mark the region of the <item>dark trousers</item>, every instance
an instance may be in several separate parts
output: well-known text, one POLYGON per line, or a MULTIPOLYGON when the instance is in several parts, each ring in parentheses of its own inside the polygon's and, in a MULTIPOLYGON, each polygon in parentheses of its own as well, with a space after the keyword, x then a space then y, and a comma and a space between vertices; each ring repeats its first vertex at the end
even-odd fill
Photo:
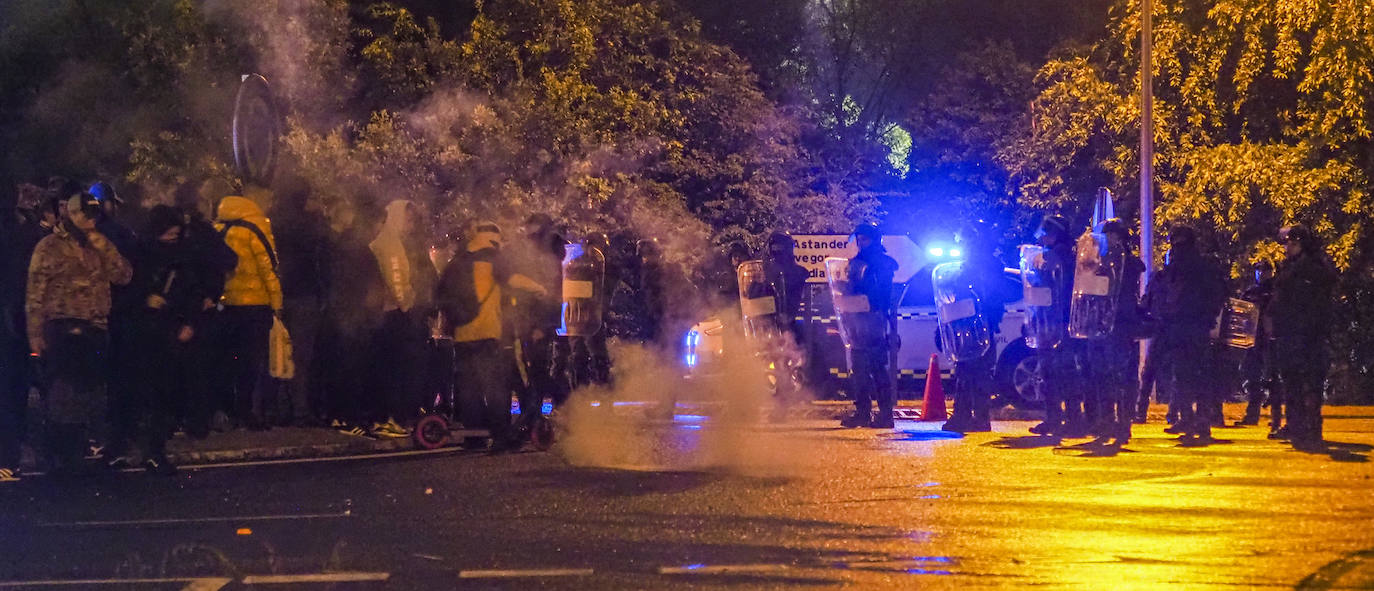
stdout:
POLYGON ((44 327, 46 349, 42 359, 44 374, 44 410, 47 422, 46 447, 56 469, 76 468, 81 462, 89 439, 103 439, 108 432, 107 421, 108 336, 106 331, 82 320, 61 319, 47 322, 44 327))
POLYGON ((112 455, 125 455, 131 442, 142 448, 144 457, 160 457, 165 455, 166 443, 174 433, 180 417, 186 416, 188 396, 192 394, 199 373, 192 342, 182 343, 175 338, 181 324, 155 314, 149 314, 131 321, 132 337, 126 342, 135 348, 133 353, 120 359, 131 364, 123 370, 133 379, 121 393, 122 397, 117 403, 108 453, 112 455))
POLYGON ((0 467, 17 468, 20 462, 21 446, 25 439, 26 429, 28 395, 31 379, 29 352, 22 322, 22 310, 3 308, 0 312, 0 344, 0 467))
POLYGON ((1301 356, 1290 363, 1285 363, 1279 367, 1279 388, 1282 392, 1288 409, 1288 434, 1294 444, 1316 444, 1323 441, 1322 426, 1323 386, 1326 364, 1321 362, 1313 361, 1307 356, 1301 356))
POLYGON ((463 424, 470 428, 484 427, 490 430, 494 441, 505 441, 509 436, 511 421, 510 403, 511 393, 509 385, 510 369, 508 357, 497 340, 490 339, 474 342, 460 342, 454 344, 455 364, 455 382, 458 392, 463 424))
POLYGON ((1170 327, 1159 337, 1165 340, 1162 349, 1165 356, 1158 380, 1169 385, 1171 392, 1171 407, 1176 405, 1179 415, 1178 424, 1184 428, 1186 433, 1197 435, 1210 435, 1211 418, 1214 393, 1210 387, 1211 381, 1207 375, 1209 346, 1209 337, 1205 329, 1170 327))
POLYGON ((1263 408, 1270 400, 1269 392, 1272 388, 1267 363, 1266 346, 1261 342, 1254 347, 1244 351, 1241 365, 1242 389, 1247 401, 1245 420, 1258 421, 1263 408))
POLYGON ((851 378, 853 383, 856 412, 861 416, 871 412, 873 403, 876 402, 880 419, 891 418, 895 401, 891 377, 888 371, 888 352, 886 348, 851 349, 851 358, 853 374, 851 378))
POLYGON ((1039 350, 1037 354, 1044 382, 1044 398, 1046 406, 1046 422, 1051 428, 1051 432, 1059 432, 1070 426, 1079 427, 1083 423, 1081 388, 1076 377, 1076 365, 1075 354, 1072 342, 1066 342, 1053 349, 1039 350))
MULTIPOLYGON (((1143 417, 1147 414, 1151 399, 1151 395, 1158 386, 1158 367, 1163 354, 1159 348, 1161 342, 1159 338, 1152 338, 1147 344, 1143 366, 1140 370, 1139 391, 1137 402, 1137 416, 1143 417)), ((1160 398, 1164 393, 1157 393, 1156 399, 1160 398)))
POLYGON ((554 355, 555 343, 550 330, 537 340, 528 334, 521 342, 521 355, 525 368, 525 375, 528 381, 526 387, 521 390, 520 405, 522 421, 529 421, 541 415, 544 397, 550 397, 556 406, 561 404, 566 398, 566 391, 559 386, 554 373, 554 355))
POLYGON ((371 402, 370 419, 374 421, 383 421, 392 418, 402 422, 408 422, 418 418, 419 409, 424 406, 426 375, 426 346, 428 331, 422 320, 416 314, 393 310, 386 313, 374 341, 376 345, 375 367, 378 389, 374 396, 367 398, 371 402))
POLYGON ((228 306, 220 314, 218 334, 222 348, 222 376, 218 382, 221 408, 228 409, 234 418, 252 424, 261 425, 267 422, 266 412, 276 391, 267 375, 269 336, 273 321, 273 311, 267 306, 228 306))
MULTIPOLYGON (((954 368, 954 400, 951 421, 971 421, 984 422, 990 419, 991 400, 994 386, 994 372, 996 357, 995 347, 989 347, 988 351, 980 357, 956 362, 954 368)), ((927 376, 927 379, 941 379, 937 376, 927 376)))
POLYGON ((305 297, 288 300, 283 307, 291 311, 286 323, 291 339, 293 361, 297 369, 295 376, 286 386, 287 395, 282 402, 288 407, 281 409, 280 416, 287 417, 298 423, 310 424, 321 418, 325 408, 323 388, 313 382, 317 374, 309 369, 314 367, 314 354, 321 321, 322 300, 312 297, 305 297))
POLYGON ((1137 347, 1136 342, 1127 338, 1109 338, 1086 341, 1085 347, 1087 352, 1084 358, 1085 393, 1093 400, 1096 413, 1095 421, 1101 425, 1113 424, 1113 434, 1119 436, 1129 436, 1130 426, 1134 416, 1137 391, 1135 380, 1136 370, 1136 357, 1132 350, 1137 347))

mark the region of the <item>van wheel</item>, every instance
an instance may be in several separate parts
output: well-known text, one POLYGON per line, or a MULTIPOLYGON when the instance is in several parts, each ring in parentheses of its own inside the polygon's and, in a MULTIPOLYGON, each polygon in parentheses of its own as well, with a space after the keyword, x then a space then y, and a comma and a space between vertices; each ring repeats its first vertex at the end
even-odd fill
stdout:
POLYGON ((1044 408, 1044 375, 1035 351, 1024 344, 1024 340, 1019 339, 1007 345, 998 359, 996 374, 999 402, 1024 410, 1036 410, 1044 408))

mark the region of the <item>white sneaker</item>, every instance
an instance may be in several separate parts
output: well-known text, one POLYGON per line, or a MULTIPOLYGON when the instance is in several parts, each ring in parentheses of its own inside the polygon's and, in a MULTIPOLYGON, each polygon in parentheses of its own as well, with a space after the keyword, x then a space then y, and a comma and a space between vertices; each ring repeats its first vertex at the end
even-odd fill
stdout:
POLYGON ((398 432, 387 423, 374 423, 370 432, 373 435, 377 437, 388 438, 402 438, 409 435, 403 431, 398 432))
POLYGON ((17 469, 15 469, 0 467, 0 483, 19 482, 20 480, 20 475, 17 469))

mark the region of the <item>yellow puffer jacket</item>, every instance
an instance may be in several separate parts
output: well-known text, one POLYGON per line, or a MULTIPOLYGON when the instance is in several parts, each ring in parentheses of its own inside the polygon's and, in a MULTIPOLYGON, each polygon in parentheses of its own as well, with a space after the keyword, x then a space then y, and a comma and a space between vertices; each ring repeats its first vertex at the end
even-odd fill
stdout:
POLYGON ((224 222, 240 221, 252 224, 262 231, 274 253, 276 249, 275 240, 269 222, 258 205, 245 197, 231 196, 224 198, 219 205, 217 217, 220 223, 216 225, 224 234, 226 243, 238 256, 237 266, 228 277, 221 300, 225 306, 270 306, 274 311, 282 308, 282 292, 278 277, 273 267, 271 258, 257 235, 248 228, 229 225, 226 233, 224 222))

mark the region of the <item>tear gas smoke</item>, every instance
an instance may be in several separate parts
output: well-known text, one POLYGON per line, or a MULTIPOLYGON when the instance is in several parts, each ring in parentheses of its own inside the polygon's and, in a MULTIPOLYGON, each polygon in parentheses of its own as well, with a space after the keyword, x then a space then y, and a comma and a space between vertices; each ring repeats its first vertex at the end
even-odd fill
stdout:
POLYGON ((770 425, 769 418, 779 409, 768 380, 767 361, 750 353, 742 337, 727 341, 728 352, 709 376, 685 377, 679 358, 660 349, 611 343, 613 367, 611 385, 580 388, 560 410, 560 429, 557 450, 569 463, 577 466, 652 471, 715 471, 754 477, 800 477, 818 458, 806 451, 806 436, 770 425))

